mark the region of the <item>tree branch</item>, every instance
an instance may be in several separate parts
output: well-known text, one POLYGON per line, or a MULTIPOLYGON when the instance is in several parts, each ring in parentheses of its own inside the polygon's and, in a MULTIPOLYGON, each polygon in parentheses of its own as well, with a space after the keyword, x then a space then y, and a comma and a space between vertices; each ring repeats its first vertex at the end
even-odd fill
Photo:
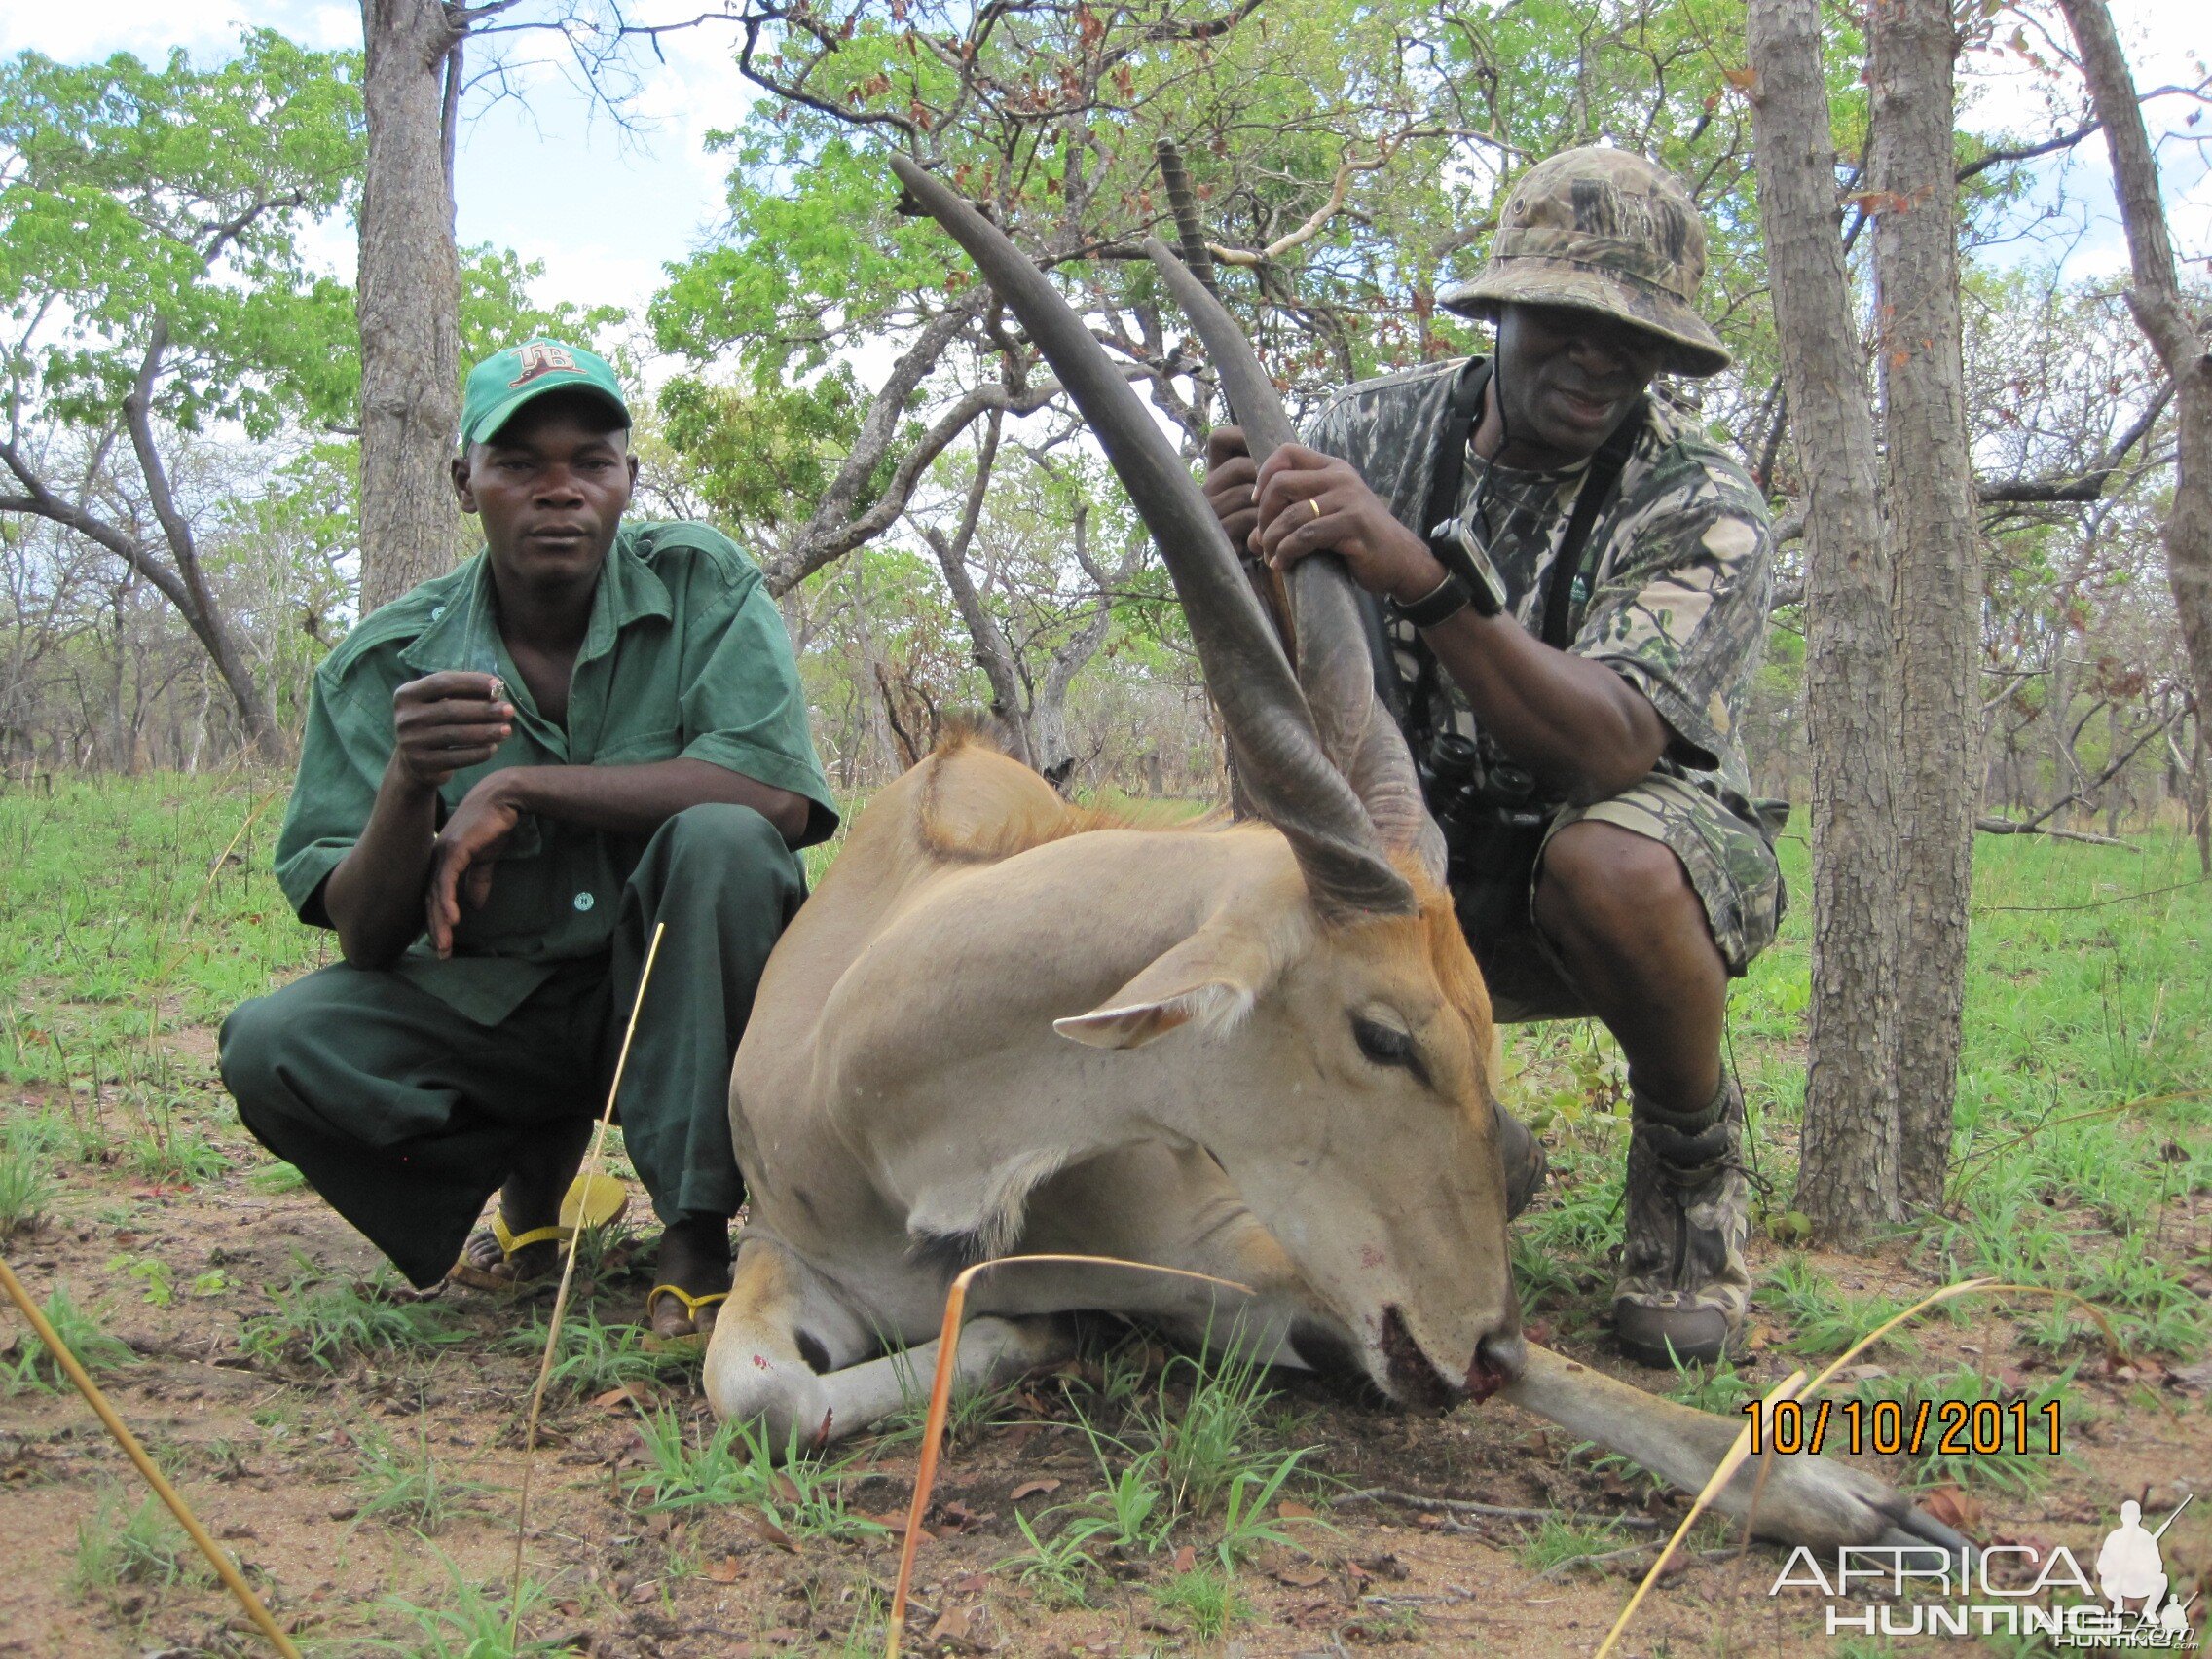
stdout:
POLYGON ((935 368, 945 350, 975 317, 975 302, 941 313, 925 325, 912 345, 899 357, 873 398, 846 460, 807 521, 766 573, 771 593, 779 595, 891 522, 896 510, 861 535, 848 537, 855 502, 891 445, 906 402, 935 368))
MULTIPOLYGON (((1037 412, 1059 395, 1062 387, 1056 380, 1036 384, 1018 392, 1003 386, 970 391, 952 402, 894 469, 882 492, 866 509, 838 525, 820 509, 785 553, 772 561, 765 574, 770 593, 779 597, 810 574, 888 528, 900 516, 926 468, 975 419, 988 411, 1020 416, 1037 412)), ((1150 372, 1142 368, 1125 369, 1126 378, 1136 380, 1150 372)), ((863 480, 873 468, 873 461, 860 472, 863 480)), ((839 479, 855 465, 850 458, 839 479)))
POLYGON ((1983 504, 2088 502, 2098 500, 2128 453, 2146 438, 2175 394, 2175 382, 2168 378, 2134 423, 2115 440, 2095 465, 2080 474, 2030 479, 1987 480, 1977 482, 1977 498, 1983 504))
POLYGON ((2101 120, 2092 120, 2074 130, 2035 144, 1992 150, 1956 170, 1955 179, 1962 183, 1994 166, 2037 158, 2073 147, 2103 128, 2101 120))
POLYGON ((2171 718, 2148 725, 2121 755, 2095 777, 2025 820, 2015 821, 1993 818, 1976 819, 1976 828, 1991 833, 2046 833, 2076 839, 2093 840, 2099 844, 2125 845, 2109 837, 2090 836, 2084 832, 2045 830, 2046 821, 2071 806, 2090 804, 2097 792, 2119 774, 2153 739, 2168 731, 2171 718))
POLYGON ((995 716, 1017 751, 1012 757, 1034 767, 1024 708, 1015 677, 1016 655, 980 596, 966 563, 994 465, 1001 430, 1002 411, 992 410, 977 454, 976 474, 965 498, 960 520, 950 540, 933 526, 921 526, 921 534, 935 555, 972 640, 972 658, 983 672, 992 691, 995 716))
POLYGON ((206 246, 201 251, 203 265, 211 268, 227 246, 244 233, 260 216, 269 211, 299 207, 305 203, 306 198, 304 191, 295 190, 255 203, 234 218, 210 228, 206 246))
POLYGON ((133 536, 84 508, 55 495, 24 459, 13 441, 0 441, 0 460, 24 488, 25 495, 0 496, 0 511, 22 513, 48 520, 86 537, 126 563, 173 604, 181 613, 189 615, 189 595, 174 573, 164 567, 133 536))

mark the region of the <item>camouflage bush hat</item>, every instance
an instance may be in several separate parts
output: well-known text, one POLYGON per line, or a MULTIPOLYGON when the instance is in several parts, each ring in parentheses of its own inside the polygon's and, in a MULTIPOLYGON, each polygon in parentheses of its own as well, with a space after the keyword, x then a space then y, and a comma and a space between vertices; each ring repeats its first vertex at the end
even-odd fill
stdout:
POLYGON ((603 357, 582 348, 540 335, 492 354, 469 372, 464 385, 461 436, 463 447, 485 441, 499 430, 526 404, 550 392, 574 390, 594 395, 610 406, 625 427, 633 424, 615 373, 603 357))
POLYGON ((1474 278, 1444 287, 1437 302, 1463 314, 1492 320, 1504 302, 1553 305, 1598 312, 1660 336, 1669 346, 1665 367, 1674 374, 1700 377, 1716 374, 1732 361, 1714 331, 1693 310, 1706 268, 1706 229, 1686 190, 1672 174, 1631 151, 1585 146, 1557 154, 1530 169, 1513 188, 1491 244, 1487 264, 1474 278))

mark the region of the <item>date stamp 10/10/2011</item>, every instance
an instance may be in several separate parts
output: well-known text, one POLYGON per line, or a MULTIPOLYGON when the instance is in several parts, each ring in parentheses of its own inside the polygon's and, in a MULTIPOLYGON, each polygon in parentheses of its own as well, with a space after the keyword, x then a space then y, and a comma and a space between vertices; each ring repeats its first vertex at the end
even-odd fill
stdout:
POLYGON ((1751 1419, 1750 1456, 1804 1454, 1818 1456, 1833 1435, 1836 1448, 1850 1454, 1965 1456, 2061 1454, 2061 1404, 2054 1400, 2032 1410, 2026 1402, 1924 1400, 1910 1406, 1895 1400, 1864 1401, 1854 1399, 1839 1402, 1824 1400, 1810 1408, 1790 1399, 1767 1407, 1753 1400, 1741 1408, 1751 1419))

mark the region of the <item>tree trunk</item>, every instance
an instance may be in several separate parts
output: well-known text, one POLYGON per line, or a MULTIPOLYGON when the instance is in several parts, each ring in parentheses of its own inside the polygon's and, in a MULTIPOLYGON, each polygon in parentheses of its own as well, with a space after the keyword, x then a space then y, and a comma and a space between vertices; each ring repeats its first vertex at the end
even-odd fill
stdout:
POLYGON ((2136 285, 2125 296, 2139 327, 2175 383, 2178 447, 2175 485, 2163 528, 2169 581, 2187 652, 2200 725, 2212 706, 2212 351, 2183 302, 2154 157, 2130 72, 2104 0, 2059 0, 2076 42, 2096 115, 2102 122, 2136 285))
MULTIPOLYGON (((2127 798, 2126 774, 2124 770, 2109 783, 2105 795, 2106 830, 2108 837, 2118 838, 2127 798)), ((2122 717, 2118 699, 2107 704, 2107 739, 2108 755, 2117 758, 2123 751, 2122 717)))
POLYGON ((953 537, 948 542, 935 528, 923 527, 923 535, 937 559, 971 640, 973 661, 982 670, 992 694, 992 714, 1010 756, 1027 765, 1036 766, 1016 658, 1009 642, 986 607, 966 564, 995 463, 1002 428, 1002 415, 994 408, 987 417, 984 433, 977 445, 976 468, 953 537))
POLYGON ((2205 706, 2199 703, 2194 724, 2193 763, 2189 781, 2189 801, 2190 823, 2199 855, 2200 873, 2212 877, 2212 745, 2207 744, 2205 706))
POLYGON ((1032 764, 1052 785, 1066 793, 1073 783, 1076 760, 1066 724, 1066 700, 1073 679, 1092 659, 1108 633, 1112 614, 1112 583, 1096 569, 1088 553, 1088 533, 1089 502, 1080 499, 1075 503, 1072 534, 1074 557, 1099 586, 1098 608, 1075 635, 1054 651, 1043 679, 1033 690, 1028 719, 1032 764))
POLYGON ((360 218, 357 306, 361 342, 360 610, 364 614, 451 567, 460 520, 447 473, 459 425, 459 274, 447 159, 446 75, 462 35, 439 0, 362 0, 368 146, 360 218))
POLYGON ((2046 716, 2048 726, 2048 742, 2053 774, 2051 789, 2046 798, 2059 798, 2078 790, 2082 781, 2081 766, 2072 747, 2070 711, 2074 696, 2071 661, 2067 653, 2073 637, 2067 617, 2071 594, 2071 586, 2060 589, 2053 655, 2047 680, 2046 716))
POLYGON ((1940 1207, 1948 1171, 1961 1029, 1976 793, 1981 583, 1963 369, 1953 147, 1955 36, 1949 0, 1876 0, 1870 9, 1871 102, 1868 182, 1878 201, 1873 256, 1880 278, 1875 336, 1886 388, 1883 491, 1896 569, 1895 616, 1899 702, 1898 735, 1899 905, 1897 1078, 1899 1196, 1907 1209, 1940 1207))
POLYGON ((1822 72, 1819 0, 1751 0, 1748 28, 1759 203, 1792 432, 1807 486, 1807 718, 1812 775, 1813 925, 1808 1077, 1797 1200, 1825 1238, 1846 1244, 1898 1216, 1898 1113, 1894 1071, 1897 839, 1892 798, 1895 727, 1890 571, 1879 519, 1874 427, 1852 313, 1839 235, 1830 116, 1822 72))
POLYGON ((291 757, 291 744, 221 613, 212 610, 203 618, 185 618, 204 646, 238 710, 241 726, 258 758, 270 764, 286 764, 291 757))

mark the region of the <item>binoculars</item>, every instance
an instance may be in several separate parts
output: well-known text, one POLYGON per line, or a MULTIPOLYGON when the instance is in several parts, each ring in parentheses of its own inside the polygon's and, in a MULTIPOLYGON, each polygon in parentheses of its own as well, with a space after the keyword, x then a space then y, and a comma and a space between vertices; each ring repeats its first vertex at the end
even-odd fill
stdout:
POLYGON ((1426 800, 1444 834, 1455 873, 1482 874, 1506 851, 1500 841, 1539 831, 1550 816, 1550 807, 1536 796, 1535 777, 1526 769, 1507 761, 1487 759, 1477 741, 1453 731, 1436 734, 1420 768, 1426 800))

